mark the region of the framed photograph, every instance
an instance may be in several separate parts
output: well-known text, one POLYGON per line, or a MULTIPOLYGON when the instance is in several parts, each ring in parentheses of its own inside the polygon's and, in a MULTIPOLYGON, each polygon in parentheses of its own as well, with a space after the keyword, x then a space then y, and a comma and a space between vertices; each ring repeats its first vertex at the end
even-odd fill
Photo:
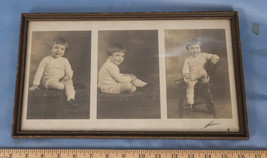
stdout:
POLYGON ((146 138, 191 139, 249 139, 248 131, 244 84, 237 12, 167 12, 165 13, 40 13, 27 13, 21 15, 21 24, 13 121, 12 138, 146 138))

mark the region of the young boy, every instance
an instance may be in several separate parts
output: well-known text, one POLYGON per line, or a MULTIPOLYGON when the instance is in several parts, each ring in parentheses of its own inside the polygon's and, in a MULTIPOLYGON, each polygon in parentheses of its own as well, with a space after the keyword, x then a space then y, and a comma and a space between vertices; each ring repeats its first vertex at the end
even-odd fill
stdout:
POLYGON ((219 57, 218 56, 214 54, 210 54, 202 52, 201 51, 201 42, 196 39, 193 39, 189 40, 185 48, 189 51, 190 55, 188 58, 186 58, 184 63, 182 72, 184 77, 184 81, 185 81, 187 85, 186 94, 187 102, 190 109, 192 109, 194 102, 194 87, 198 81, 208 84, 208 83, 210 79, 205 69, 204 70, 204 66, 209 59, 213 64, 215 64, 219 61, 219 57))
POLYGON ((108 58, 104 64, 102 66, 99 72, 98 85, 98 86, 103 93, 117 94, 125 92, 134 92, 136 89, 136 87, 142 87, 148 84, 138 79, 135 75, 129 74, 121 74, 118 66, 124 61, 124 58, 126 51, 120 44, 116 43, 111 45, 109 49, 107 51, 108 58))
POLYGON ((67 102, 68 104, 73 106, 77 106, 77 103, 75 101, 75 92, 72 79, 73 73, 73 71, 69 62, 68 59, 67 59, 63 57, 68 48, 68 44, 65 39, 59 38, 60 39, 56 39, 51 43, 50 48, 50 53, 52 53, 48 56, 43 58, 39 65, 33 80, 33 86, 28 89, 32 91, 38 89, 39 89, 39 87, 41 79, 42 79, 41 85, 47 89, 51 89, 64 90, 67 97, 67 102))

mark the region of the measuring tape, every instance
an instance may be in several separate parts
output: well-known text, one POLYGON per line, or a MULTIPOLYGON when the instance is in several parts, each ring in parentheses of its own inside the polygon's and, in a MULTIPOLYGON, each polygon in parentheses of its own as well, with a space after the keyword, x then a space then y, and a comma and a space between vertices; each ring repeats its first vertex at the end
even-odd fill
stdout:
POLYGON ((0 149, 0 158, 267 158, 267 150, 102 150, 80 149, 0 149))

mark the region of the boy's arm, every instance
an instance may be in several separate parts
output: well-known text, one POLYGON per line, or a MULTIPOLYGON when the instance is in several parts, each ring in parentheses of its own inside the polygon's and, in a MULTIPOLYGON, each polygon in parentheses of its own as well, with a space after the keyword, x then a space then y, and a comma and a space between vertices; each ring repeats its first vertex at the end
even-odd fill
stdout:
POLYGON ((188 59, 186 59, 184 63, 182 72, 184 77, 184 78, 189 79, 191 79, 190 68, 188 59))
POLYGON ((70 64, 68 60, 66 58, 65 69, 65 76, 69 76, 69 78, 70 80, 73 76, 73 71, 70 64))
POLYGON ((183 75, 188 74, 190 73, 189 69, 190 70, 189 63, 190 62, 186 59, 184 63, 182 71, 183 75))
POLYGON ((205 53, 204 54, 208 60, 209 60, 214 64, 216 64, 219 60, 219 56, 215 54, 211 54, 205 53))
POLYGON ((219 60, 219 56, 215 54, 214 53, 211 59, 210 59, 213 64, 216 64, 219 60))
POLYGON ((39 86, 40 85, 40 81, 43 75, 45 67, 46 67, 46 58, 44 58, 40 63, 37 69, 36 73, 34 77, 33 84, 35 86, 39 86))
POLYGON ((121 74, 119 71, 119 68, 115 66, 112 66, 108 67, 108 70, 110 74, 114 79, 120 83, 127 82, 131 82, 131 78, 130 75, 121 74))

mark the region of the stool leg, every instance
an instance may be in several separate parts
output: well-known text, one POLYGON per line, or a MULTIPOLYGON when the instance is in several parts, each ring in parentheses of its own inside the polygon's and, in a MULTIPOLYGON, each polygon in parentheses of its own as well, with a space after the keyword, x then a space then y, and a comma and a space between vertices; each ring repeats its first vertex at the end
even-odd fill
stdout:
POLYGON ((194 103, 196 104, 198 100, 199 94, 199 88, 195 87, 194 88, 195 90, 194 91, 195 95, 194 93, 194 103))
POLYGON ((211 91, 210 86, 210 84, 208 83, 206 84, 204 84, 204 92, 206 100, 208 110, 210 111, 208 112, 213 114, 213 118, 216 118, 217 113, 215 107, 211 91))
POLYGON ((178 101, 179 99, 178 104, 178 116, 179 118, 183 118, 183 113, 184 111, 183 104, 185 96, 185 91, 183 87, 179 87, 178 96, 178 101))

